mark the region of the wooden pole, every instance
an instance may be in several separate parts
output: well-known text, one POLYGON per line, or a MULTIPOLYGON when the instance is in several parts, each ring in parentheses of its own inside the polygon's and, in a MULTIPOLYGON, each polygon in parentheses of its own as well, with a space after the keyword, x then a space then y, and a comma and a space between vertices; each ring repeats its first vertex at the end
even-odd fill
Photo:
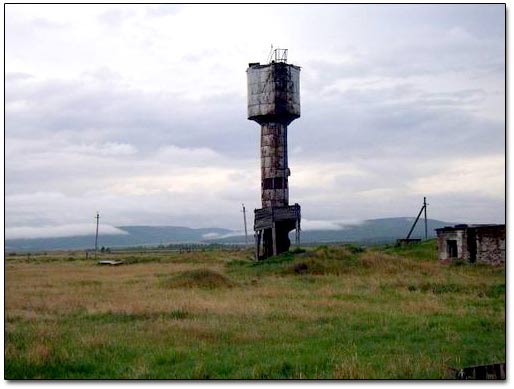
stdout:
POLYGON ((296 217, 296 246, 297 248, 300 247, 300 225, 298 219, 298 214, 296 217))
POLYGON ((95 260, 97 259, 97 255, 98 241, 98 237, 99 219, 99 214, 97 211, 96 220, 96 227, 95 244, 95 260))
POLYGON ((410 237, 421 215, 424 209, 424 205, 420 210, 409 232, 406 239, 408 240, 410 237))
POLYGON ((427 220, 427 208, 426 197, 424 197, 424 206, 423 204, 424 209, 424 213, 425 231, 425 240, 429 239, 428 238, 427 220))
POLYGON ((255 247, 254 248, 254 253, 255 259, 257 262, 258 258, 258 232, 257 230, 254 234, 254 243, 255 247))
POLYGON ((248 237, 247 230, 246 213, 244 204, 242 204, 242 210, 244 218, 244 222, 245 236, 245 242, 247 246, 248 244, 248 237))
POLYGON ((276 256, 277 254, 277 249, 276 232, 276 225, 274 221, 273 220, 272 229, 272 237, 273 251, 273 255, 276 256))

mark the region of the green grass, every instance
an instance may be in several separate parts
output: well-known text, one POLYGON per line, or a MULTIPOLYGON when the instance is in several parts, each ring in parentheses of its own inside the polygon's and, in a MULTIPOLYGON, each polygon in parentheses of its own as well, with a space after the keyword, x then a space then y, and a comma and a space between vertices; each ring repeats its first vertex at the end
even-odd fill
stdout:
POLYGON ((243 379, 316 378, 451 378, 450 368, 505 361, 505 271, 502 267, 441 265, 433 257, 435 242, 429 241, 415 246, 363 249, 353 246, 324 246, 295 253, 286 253, 266 261, 252 262, 250 251, 168 254, 153 262, 148 259, 113 268, 99 267, 92 262, 49 259, 34 258, 34 262, 6 259, 6 316, 5 377, 9 379, 32 378, 235 378, 243 379))
POLYGON ((411 259, 428 260, 437 260, 437 251, 435 248, 435 240, 431 239, 433 240, 428 240, 403 246, 387 246, 382 250, 386 253, 406 257, 411 259))

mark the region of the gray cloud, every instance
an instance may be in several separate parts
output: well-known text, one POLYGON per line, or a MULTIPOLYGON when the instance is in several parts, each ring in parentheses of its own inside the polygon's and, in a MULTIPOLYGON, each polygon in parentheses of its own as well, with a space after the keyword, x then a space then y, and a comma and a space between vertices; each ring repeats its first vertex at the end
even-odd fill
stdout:
POLYGON ((183 7, 182 5, 172 4, 167 4, 163 5, 155 5, 147 8, 147 15, 154 17, 164 17, 178 14, 183 7))
POLYGON ((259 125, 246 120, 245 67, 268 50, 268 35, 255 35, 251 25, 256 17, 266 16, 270 33, 288 43, 292 61, 302 66, 302 117, 289 127, 291 201, 301 203, 304 215, 314 229, 320 225, 339 226, 339 221, 415 214, 422 196, 428 193, 432 216, 444 220, 477 222, 504 221, 505 78, 503 6, 355 6, 199 7, 197 6, 86 6, 82 17, 57 6, 52 13, 8 6, 6 17, 6 227, 23 228, 89 223, 96 210, 100 210, 109 225, 154 224, 241 228, 240 202, 250 209, 259 207, 259 125), (58 26, 36 35, 45 23, 58 26), (482 179, 487 190, 473 183, 482 179), (239 22, 248 26, 235 32, 239 22))
MULTIPOLYGON (((182 146, 192 145, 223 150, 227 152, 240 150, 241 142, 249 149, 251 141, 248 136, 248 127, 256 134, 255 128, 245 118, 244 101, 239 97, 221 94, 215 99, 208 98, 200 102, 204 107, 200 116, 197 112, 198 102, 191 102, 170 93, 148 93, 111 82, 112 78, 104 83, 97 80, 92 82, 51 80, 29 82, 25 79, 19 81, 8 75, 11 80, 7 85, 6 92, 8 99, 7 110, 12 112, 8 115, 8 132, 17 135, 47 132, 53 134, 60 133, 65 136, 72 134, 75 139, 88 139, 93 135, 96 140, 104 141, 126 139, 137 142, 140 148, 154 148, 167 144, 182 146), (233 117, 240 118, 239 122, 234 122, 233 117)), ((101 76, 112 73, 104 69, 101 76)))

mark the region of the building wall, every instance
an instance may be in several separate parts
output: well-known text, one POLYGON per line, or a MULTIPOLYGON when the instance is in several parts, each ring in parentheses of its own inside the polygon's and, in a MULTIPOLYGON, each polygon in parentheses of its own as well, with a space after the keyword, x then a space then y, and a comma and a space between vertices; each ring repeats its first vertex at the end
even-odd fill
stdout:
POLYGON ((477 262, 481 263, 498 264, 505 263, 506 251, 505 252, 506 244, 506 231, 505 226, 500 226, 496 227, 491 227, 477 228, 476 236, 477 244, 477 262))
POLYGON ((437 240, 439 256, 439 260, 451 260, 457 259, 466 260, 470 257, 467 248, 466 242, 467 236, 465 230, 455 230, 451 231, 437 231, 437 240), (457 258, 449 258, 447 240, 455 240, 457 243, 457 258))
POLYGON ((472 261, 473 263, 472 252, 473 248, 467 246, 472 246, 473 240, 476 243, 476 263, 498 264, 505 263, 506 253, 506 232, 505 225, 499 226, 471 227, 459 229, 446 230, 438 230, 437 234, 438 256, 441 261, 457 260, 472 261), (448 240, 455 240, 457 243, 457 257, 451 259, 448 254, 448 240), (468 242, 468 236, 472 241, 468 242))

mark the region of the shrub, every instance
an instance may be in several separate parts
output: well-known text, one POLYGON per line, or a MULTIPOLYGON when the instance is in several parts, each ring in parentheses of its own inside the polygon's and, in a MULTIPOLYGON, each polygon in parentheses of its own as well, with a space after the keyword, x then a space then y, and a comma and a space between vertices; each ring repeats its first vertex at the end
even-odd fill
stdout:
POLYGON ((308 265, 305 263, 302 262, 295 265, 294 264, 294 269, 295 273, 305 273, 308 269, 308 265))
POLYGON ((344 247, 348 250, 353 254, 359 254, 364 252, 365 250, 365 248, 358 246, 357 246, 353 244, 346 244, 344 247))

